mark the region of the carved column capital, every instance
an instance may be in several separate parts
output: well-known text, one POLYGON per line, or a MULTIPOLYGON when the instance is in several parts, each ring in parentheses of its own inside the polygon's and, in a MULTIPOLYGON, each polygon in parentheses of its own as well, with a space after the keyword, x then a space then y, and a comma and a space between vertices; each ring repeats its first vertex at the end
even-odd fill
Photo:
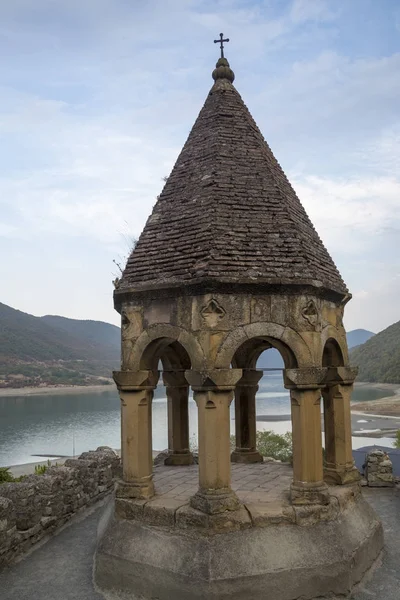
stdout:
POLYGON ((187 381, 191 386, 194 391, 225 391, 234 390, 237 383, 241 378, 243 373, 242 369, 216 369, 212 370, 198 371, 189 370, 185 371, 185 376, 187 381))
POLYGON ((238 381, 237 386, 244 387, 254 387, 254 386, 258 387, 258 384, 264 374, 262 370, 243 369, 243 373, 241 379, 238 381))
POLYGON ((358 367, 350 366, 346 367, 329 367, 327 373, 325 381, 327 386, 331 387, 337 385, 353 385, 358 373, 358 367))
POLYGON ((183 371, 163 371, 162 376, 164 385, 167 387, 181 388, 185 388, 189 385, 187 380, 183 371))
POLYGON ((284 377, 284 386, 288 389, 297 389, 302 390, 313 389, 317 389, 325 386, 325 379, 329 368, 321 367, 303 367, 305 368, 291 369, 286 369, 283 371, 284 377))
POLYGON ((144 389, 155 389, 159 378, 159 371, 147 370, 141 370, 137 371, 113 371, 113 378, 119 391, 138 391, 144 389))

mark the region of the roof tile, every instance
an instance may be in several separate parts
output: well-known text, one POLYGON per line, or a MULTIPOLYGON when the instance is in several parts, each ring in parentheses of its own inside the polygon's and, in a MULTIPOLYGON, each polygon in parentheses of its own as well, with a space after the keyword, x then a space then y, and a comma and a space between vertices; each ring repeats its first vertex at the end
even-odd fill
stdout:
POLYGON ((129 258, 120 283, 120 288, 137 290, 186 284, 194 276, 197 282, 214 280, 235 283, 275 282, 279 278, 288 283, 308 282, 343 294, 347 294, 347 288, 288 180, 234 86, 226 79, 217 79, 209 94, 133 252, 129 258))

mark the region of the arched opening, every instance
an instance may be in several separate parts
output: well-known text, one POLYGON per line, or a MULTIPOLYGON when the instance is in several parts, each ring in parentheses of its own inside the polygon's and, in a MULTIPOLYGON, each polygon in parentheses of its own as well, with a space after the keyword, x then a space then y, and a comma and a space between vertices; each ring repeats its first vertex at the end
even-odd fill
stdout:
POLYGON ((267 436, 257 432, 270 431, 277 434, 285 434, 291 431, 290 396, 288 391, 284 388, 282 372, 284 368, 298 368, 297 360, 292 350, 283 341, 268 337, 258 337, 246 341, 236 350, 232 362, 233 368, 243 368, 243 375, 236 387, 234 405, 235 431, 235 448, 231 457, 233 462, 262 462, 262 457, 260 449, 265 453, 265 443, 261 449, 261 440, 266 441, 267 436))
POLYGON ((341 348, 336 340, 332 338, 329 338, 326 343, 324 347, 322 359, 322 367, 337 367, 344 366, 344 360, 341 348))
POLYGON ((152 341, 143 351, 140 361, 140 368, 148 370, 159 371, 161 376, 154 391, 152 405, 152 450, 159 453, 158 461, 170 465, 183 465, 192 464, 193 458, 190 449, 190 440, 197 425, 197 412, 194 404, 190 397, 190 389, 185 377, 185 371, 191 368, 191 359, 186 349, 178 341, 171 338, 159 338, 152 341), (192 426, 192 432, 189 428, 189 420, 192 426))
MULTIPOLYGON (((322 389, 323 407, 324 455, 324 479, 331 484, 340 484, 354 480, 354 471, 351 438, 351 424, 350 401, 352 386, 341 385, 339 380, 333 373, 327 378, 331 382, 327 387, 322 389)), ((322 366, 330 368, 334 372, 336 368, 344 366, 343 353, 338 342, 333 338, 329 338, 325 344, 322 357, 322 366)))

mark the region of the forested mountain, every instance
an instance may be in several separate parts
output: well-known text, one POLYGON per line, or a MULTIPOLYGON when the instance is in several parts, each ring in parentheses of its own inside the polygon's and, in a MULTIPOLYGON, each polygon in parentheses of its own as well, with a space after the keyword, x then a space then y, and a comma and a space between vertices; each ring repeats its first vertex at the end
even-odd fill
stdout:
POLYGON ((120 347, 120 329, 113 325, 96 321, 82 321, 55 316, 35 317, 0 303, 0 386, 39 385, 45 383, 74 383, 78 384, 93 383, 99 378, 110 378, 112 369, 118 368, 120 347))
POLYGON ((357 329, 351 331, 347 333, 347 341, 349 349, 353 348, 359 345, 363 344, 376 334, 372 332, 364 329, 357 329))
POLYGON ((107 360, 115 360, 115 357, 119 355, 121 340, 121 333, 119 328, 111 324, 97 321, 71 319, 59 316, 47 315, 40 320, 52 327, 65 332, 69 335, 81 340, 86 346, 89 345, 95 349, 98 357, 102 354, 107 360))
POLYGON ((399 321, 371 338, 365 343, 351 351, 351 363, 359 366, 359 370, 358 381, 364 381, 390 383, 400 383, 400 321, 399 321))

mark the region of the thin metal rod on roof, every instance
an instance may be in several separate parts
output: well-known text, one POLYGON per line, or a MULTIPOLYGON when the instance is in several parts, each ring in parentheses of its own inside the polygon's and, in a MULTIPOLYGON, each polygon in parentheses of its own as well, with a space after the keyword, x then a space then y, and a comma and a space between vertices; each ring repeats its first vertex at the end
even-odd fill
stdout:
MULTIPOLYGON (((260 372, 258 371, 268 372, 272 371, 283 372, 285 368, 254 368, 256 369, 250 368, 243 368, 243 370, 248 371, 255 371, 260 372)), ((161 373, 169 373, 184 372, 191 369, 159 369, 160 374, 161 373)))

